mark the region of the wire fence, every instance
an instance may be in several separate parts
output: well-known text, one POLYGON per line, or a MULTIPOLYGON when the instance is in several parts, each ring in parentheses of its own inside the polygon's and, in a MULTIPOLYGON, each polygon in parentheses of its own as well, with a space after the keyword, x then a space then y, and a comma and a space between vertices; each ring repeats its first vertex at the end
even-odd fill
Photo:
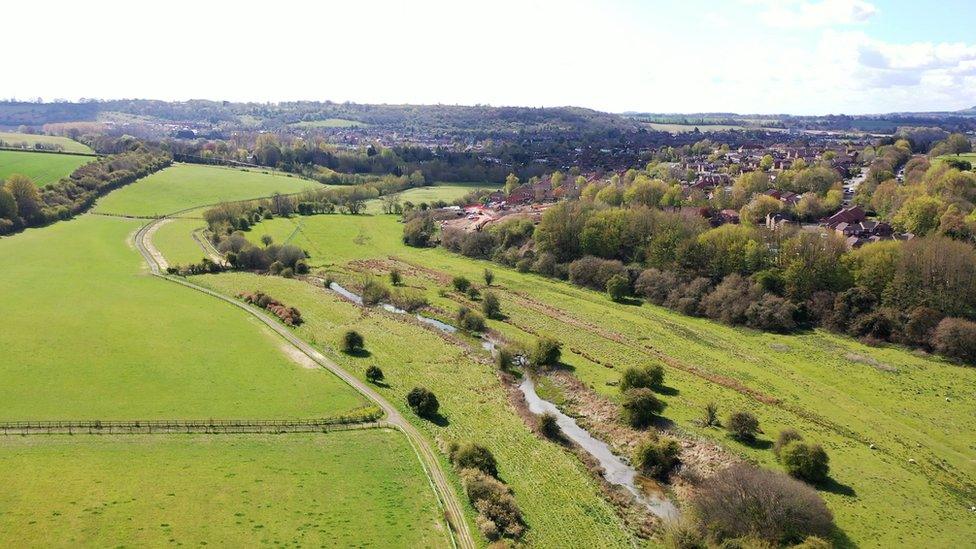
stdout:
POLYGON ((155 420, 65 420, 43 421, 14 421, 0 422, 0 432, 4 435, 53 434, 152 434, 183 433, 262 433, 317 432, 354 429, 377 428, 386 426, 386 422, 379 421, 383 414, 379 408, 369 407, 347 414, 325 418, 264 420, 260 419, 155 420))

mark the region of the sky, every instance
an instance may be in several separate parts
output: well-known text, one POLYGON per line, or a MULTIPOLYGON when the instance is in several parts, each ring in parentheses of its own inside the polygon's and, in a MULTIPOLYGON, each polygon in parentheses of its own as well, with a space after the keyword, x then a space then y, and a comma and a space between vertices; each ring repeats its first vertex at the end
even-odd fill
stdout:
POLYGON ((462 0, 274 1, 172 0, 165 2, 88 2, 49 0, 42 2, 9 2, 2 10, 5 50, 0 60, 0 99, 146 98, 168 100, 202 99, 271 102, 297 100, 325 100, 367 103, 476 104, 532 106, 582 106, 610 112, 715 112, 811 114, 949 110, 976 107, 976 1, 838 0, 602 0, 500 0, 472 2, 462 0))

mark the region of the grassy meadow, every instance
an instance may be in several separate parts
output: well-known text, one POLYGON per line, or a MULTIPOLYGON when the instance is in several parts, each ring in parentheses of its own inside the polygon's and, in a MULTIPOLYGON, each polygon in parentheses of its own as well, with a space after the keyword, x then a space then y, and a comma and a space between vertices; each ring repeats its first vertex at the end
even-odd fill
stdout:
POLYGON ((265 545, 350 547, 446 547, 450 546, 434 495, 408 441, 399 433, 388 429, 311 434, 255 435, 159 435, 2 437, 0 443, 0 542, 5 546, 55 547, 82 546, 118 547, 123 546, 150 547, 166 545, 242 547, 265 545))
POLYGON ((0 150, 0 181, 14 174, 20 174, 31 178, 38 187, 42 187, 56 183, 61 179, 68 176, 77 168, 92 161, 93 157, 86 156, 39 152, 0 150))
MULTIPOLYGON (((198 263, 207 255, 203 247, 193 237, 193 232, 206 226, 206 222, 199 218, 187 217, 168 219, 159 226, 152 238, 154 243, 170 265, 184 265, 198 263)), ((201 239, 206 238, 201 235, 201 239)))
POLYGON ((0 318, 7 319, 0 336, 0 420, 54 419, 251 418, 318 417, 340 413, 364 404, 363 397, 325 370, 304 368, 283 351, 282 339, 231 305, 150 275, 130 239, 142 222, 118 218, 88 215, 0 240, 0 318))
POLYGON ((93 211, 100 213, 139 216, 153 216, 169 214, 189 208, 221 202, 263 197, 278 192, 283 194, 296 193, 306 189, 318 187, 318 183, 272 171, 265 172, 206 165, 176 164, 142 180, 111 193, 98 201, 93 211))
POLYGON ((972 165, 976 166, 976 153, 963 153, 958 155, 943 155, 936 158, 936 160, 956 159, 970 162, 972 165))
POLYGON ((94 152, 91 148, 84 144, 66 137, 29 134, 9 132, 0 132, 0 142, 4 142, 6 146, 18 145, 25 142, 29 147, 39 143, 44 144, 50 144, 60 146, 62 151, 74 153, 84 153, 93 154, 94 152))
MULTIPOLYGON (((334 293, 297 280, 243 273, 225 273, 190 277, 195 282, 229 294, 245 289, 259 289, 299 307, 306 322, 295 331, 299 336, 315 345, 347 370, 362 378, 368 365, 377 364, 385 374, 385 383, 376 389, 442 448, 452 441, 476 441, 488 447, 498 459, 500 477, 513 488, 529 528, 524 539, 528 546, 549 547, 625 547, 630 543, 612 509, 599 495, 597 487, 579 461, 556 445, 541 439, 530 431, 508 404, 506 394, 485 354, 443 339, 440 334, 426 330, 405 319, 372 310, 364 310, 338 298, 334 293), (437 395, 444 421, 438 424, 419 419, 406 405, 405 396, 414 386, 426 386, 437 395), (339 338, 346 329, 355 329, 364 335, 368 356, 352 357, 335 351, 339 338)), ((316 219, 338 220, 337 216, 320 216, 316 219)), ((456 489, 463 494, 460 484, 454 475, 456 489)), ((469 518, 473 518, 474 512, 468 506, 469 518)), ((445 462, 445 470, 452 471, 451 466, 445 462)))
POLYGON ((614 304, 603 294, 435 249, 413 249, 400 243, 401 225, 394 216, 330 216, 266 220, 252 229, 249 239, 270 233, 279 243, 292 234, 291 242, 310 251, 313 270, 323 269, 352 281, 367 275, 382 277, 394 266, 404 274, 406 285, 423 290, 433 306, 451 315, 463 298, 437 293, 458 273, 480 283, 482 270, 492 268, 506 321, 489 321, 489 325, 513 340, 531 341, 535 334, 552 334, 564 343, 564 362, 586 385, 609 398, 619 399, 616 384, 625 366, 661 362, 667 370, 666 416, 678 429, 712 439, 745 458, 777 469, 769 446, 780 429, 792 427, 825 447, 830 455, 832 483, 821 491, 842 530, 837 542, 865 546, 922 545, 959 546, 976 537, 970 507, 976 499, 976 369, 963 368, 893 346, 872 347, 820 330, 789 336, 769 334, 684 316, 656 306, 614 304), (748 447, 727 437, 723 430, 700 428, 696 422, 709 402, 717 403, 722 417, 734 410, 747 409, 759 416, 763 433, 759 443, 748 447))

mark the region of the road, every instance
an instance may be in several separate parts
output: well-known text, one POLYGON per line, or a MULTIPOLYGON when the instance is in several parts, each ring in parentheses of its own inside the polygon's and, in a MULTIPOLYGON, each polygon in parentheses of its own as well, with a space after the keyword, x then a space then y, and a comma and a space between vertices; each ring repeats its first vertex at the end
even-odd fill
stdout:
POLYGON ((415 427, 391 404, 369 385, 349 373, 292 333, 289 329, 257 307, 224 295, 179 277, 167 275, 156 260, 162 255, 155 247, 150 238, 156 227, 168 218, 164 217, 149 222, 138 231, 133 241, 149 267, 153 275, 227 302, 251 314, 320 366, 327 369, 368 398, 383 410, 390 425, 404 433, 418 456, 447 519, 453 545, 466 549, 474 549, 476 545, 464 517, 463 508, 455 492, 449 483, 433 448, 415 427))

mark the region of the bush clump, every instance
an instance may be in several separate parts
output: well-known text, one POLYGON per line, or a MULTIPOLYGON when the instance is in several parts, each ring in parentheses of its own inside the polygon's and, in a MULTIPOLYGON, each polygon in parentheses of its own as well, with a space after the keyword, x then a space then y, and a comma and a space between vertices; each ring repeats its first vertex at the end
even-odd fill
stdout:
POLYGON ((690 503, 699 526, 715 541, 753 536, 772 544, 787 544, 800 543, 810 536, 829 537, 833 529, 833 516, 817 492, 805 484, 780 473, 756 468, 747 464, 736 464, 714 475, 709 481, 698 488, 690 503))
POLYGON ((501 310, 500 301, 496 293, 490 291, 486 291, 482 298, 481 306, 482 312, 487 318, 496 319, 501 318, 501 310))
POLYGON ((556 415, 549 412, 547 412, 538 416, 537 423, 538 430, 542 435, 551 440, 559 440, 562 436, 562 432, 560 427, 558 424, 556 415))
POLYGON ((800 441, 791 441, 781 449, 779 458, 788 474, 796 478, 812 483, 821 483, 827 480, 829 473, 829 457, 824 449, 820 445, 807 443, 800 441))
POLYGON ((961 318, 945 318, 939 322, 934 331, 933 342, 933 347, 939 354, 963 362, 976 365, 976 322, 969 321, 961 318))
POLYGON ((365 372, 365 376, 367 380, 374 384, 383 380, 384 378, 384 374, 378 366, 374 365, 370 365, 365 372))
POLYGON ((481 445, 471 442, 466 442, 462 444, 452 444, 449 450, 449 457, 452 463, 459 469, 476 469, 487 475, 494 477, 498 477, 497 467, 497 463, 491 451, 481 445))
POLYGON ((364 305, 369 306, 373 306, 378 304, 387 299, 390 293, 387 287, 375 279, 367 277, 361 282, 361 298, 364 305))
POLYGON ((773 445, 773 452, 778 461, 780 457, 782 449, 790 443, 795 441, 799 441, 803 440, 802 435, 797 431, 791 428, 788 428, 781 431, 773 445))
POLYGON ((632 427, 637 428, 643 428, 649 425, 653 421, 655 416, 663 410, 665 406, 663 402, 657 398, 651 390, 642 388, 628 390, 624 394, 624 401, 622 405, 622 415, 626 423, 632 427))
POLYGON ((629 367, 623 373, 619 385, 620 390, 624 392, 636 388, 643 388, 652 389, 661 387, 664 379, 664 370, 662 366, 658 364, 635 367, 629 367))
POLYGON ((407 394, 407 401, 408 405, 418 416, 429 419, 437 415, 439 408, 439 403, 435 395, 429 390, 423 387, 415 387, 407 394))
POLYGON ((247 292, 238 293, 238 297, 248 303, 256 305, 272 313, 288 326, 297 326, 303 323, 300 311, 293 307, 288 307, 272 298, 268 295, 259 291, 251 293, 247 292))
POLYGON ((461 329, 468 332, 483 332, 485 329, 485 320, 483 316, 465 306, 460 306, 456 315, 456 320, 461 329))
POLYGON ((340 350, 347 354, 353 354, 362 352, 364 349, 364 339, 361 334, 354 330, 348 330, 342 334, 340 342, 340 350))
POLYGON ((561 343, 551 337, 546 336, 537 339, 529 353, 529 360, 531 364, 537 367, 551 367, 559 364, 561 357, 561 343))
POLYGON ((659 436, 652 434, 639 443, 634 452, 633 461, 639 470, 646 475, 664 480, 678 462, 681 449, 680 444, 673 438, 665 436, 659 436))
POLYGON ((610 277, 606 284, 606 291, 611 300, 615 302, 619 302, 623 300, 630 290, 629 279, 624 275, 617 274, 610 277))
POLYGON ((727 420, 726 427, 733 437, 741 441, 747 442, 751 442, 755 440, 756 435, 759 431, 759 424, 758 420, 752 413, 745 411, 736 411, 731 414, 727 420))
POLYGON ((457 276, 452 279, 452 285, 454 289, 461 293, 466 293, 471 285, 470 281, 465 277, 461 276, 457 276))
POLYGON ((490 541, 495 541, 503 537, 513 539, 519 539, 525 531, 525 523, 520 510, 510 489, 499 480, 476 469, 462 469, 460 474, 466 493, 473 506, 479 512, 476 522, 481 533, 490 541))

